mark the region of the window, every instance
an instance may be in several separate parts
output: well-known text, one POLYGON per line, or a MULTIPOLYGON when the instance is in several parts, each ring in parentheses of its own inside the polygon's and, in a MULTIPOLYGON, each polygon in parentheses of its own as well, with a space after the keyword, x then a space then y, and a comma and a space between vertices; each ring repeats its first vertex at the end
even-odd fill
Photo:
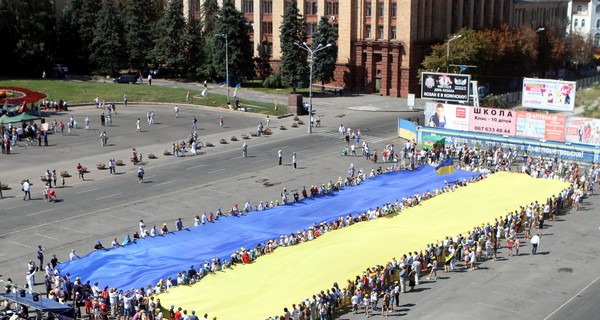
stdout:
POLYGON ((339 3, 337 2, 328 2, 326 8, 326 14, 329 15, 338 15, 339 13, 339 3))
POLYGON ((318 14, 317 7, 318 9, 318 5, 317 1, 307 1, 305 4, 305 10, 304 14, 307 15, 316 15, 318 14))
POLYGON ((390 38, 393 40, 397 39, 397 31, 396 26, 392 26, 390 29, 390 38))
POLYGON ((596 29, 600 29, 600 19, 597 19, 596 22, 596 29))
POLYGON ((383 2, 378 2, 377 5, 377 15, 378 17, 382 17, 384 16, 384 12, 385 6, 383 2))
POLYGON ((596 10, 596 14, 600 14, 600 5, 597 5, 596 8, 595 12, 596 10))
POLYGON ((594 36, 594 38, 596 46, 598 46, 600 43, 600 33, 596 33, 594 36))
POLYGON ((261 13, 266 14, 272 14, 272 1, 261 1, 261 13))
POLYGON ((365 11, 365 16, 370 16, 372 15, 371 11, 371 7, 372 7, 370 2, 368 2, 367 4, 366 2, 365 11))
POLYGON ((307 36, 311 37, 313 34, 317 32, 317 24, 312 23, 308 23, 306 26, 307 30, 307 36))
POLYGON ((377 29, 377 39, 383 39, 384 37, 384 27, 382 26, 378 26, 377 29))
POLYGON ((576 10, 577 14, 578 13, 582 12, 582 6, 581 5, 577 5, 576 10))
POLYGON ((254 1, 252 0, 243 0, 242 7, 244 13, 252 13, 254 12, 254 8, 253 7, 254 1))
POLYGON ((264 34, 269 35, 273 33, 273 26, 272 22, 262 22, 261 25, 262 30, 262 34, 264 34))
POLYGON ((574 27, 578 27, 579 23, 578 24, 579 20, 577 19, 578 18, 574 19, 574 27))
POLYGON ((370 39, 371 37, 371 27, 370 25, 366 25, 365 28, 365 39, 370 39))
POLYGON ((266 42, 262 42, 262 49, 264 54, 268 56, 272 56, 273 44, 270 42, 264 41, 266 42))
POLYGON ((586 23, 586 21, 587 20, 583 19, 581 21, 581 26, 582 28, 585 27, 586 23))
POLYGON ((391 6, 391 15, 394 19, 397 15, 397 3, 392 3, 391 6))

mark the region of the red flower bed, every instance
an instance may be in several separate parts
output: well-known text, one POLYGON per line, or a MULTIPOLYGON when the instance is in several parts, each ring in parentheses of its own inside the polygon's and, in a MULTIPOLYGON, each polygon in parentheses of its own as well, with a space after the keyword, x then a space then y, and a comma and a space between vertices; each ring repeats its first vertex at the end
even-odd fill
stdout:
POLYGON ((12 87, 0 86, 0 104, 3 104, 7 101, 9 105, 16 104, 21 104, 24 102, 28 104, 35 103, 42 99, 48 96, 44 93, 24 88, 16 87, 12 87))

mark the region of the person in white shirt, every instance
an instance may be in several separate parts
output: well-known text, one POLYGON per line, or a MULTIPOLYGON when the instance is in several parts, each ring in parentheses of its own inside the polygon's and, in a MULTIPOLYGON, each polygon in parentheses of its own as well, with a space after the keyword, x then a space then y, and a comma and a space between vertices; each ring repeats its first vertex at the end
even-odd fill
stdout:
POLYGON ((76 260, 80 258, 76 253, 77 252, 73 249, 70 254, 70 258, 71 262, 72 260, 76 260))
POLYGON ((31 201, 31 195, 30 190, 31 192, 31 186, 28 179, 23 183, 22 187, 23 193, 24 191, 24 195, 23 200, 25 201, 27 197, 29 201, 30 199, 31 201))

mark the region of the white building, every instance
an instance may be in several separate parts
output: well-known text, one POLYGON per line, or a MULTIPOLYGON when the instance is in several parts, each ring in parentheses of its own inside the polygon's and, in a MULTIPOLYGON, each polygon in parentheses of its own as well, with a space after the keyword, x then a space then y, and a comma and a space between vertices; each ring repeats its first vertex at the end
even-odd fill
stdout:
POLYGON ((570 23, 567 31, 570 33, 577 33, 583 35, 588 35, 594 37, 596 45, 600 45, 600 0, 570 0, 568 10, 570 23))

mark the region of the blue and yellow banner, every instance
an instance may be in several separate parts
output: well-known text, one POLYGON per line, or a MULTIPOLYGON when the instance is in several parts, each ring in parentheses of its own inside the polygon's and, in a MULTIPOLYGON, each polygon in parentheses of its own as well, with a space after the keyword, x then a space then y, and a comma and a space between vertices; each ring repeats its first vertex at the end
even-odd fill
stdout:
POLYGON ((454 173, 454 165, 453 160, 452 158, 448 158, 444 160, 435 168, 438 175, 449 174, 454 173))

